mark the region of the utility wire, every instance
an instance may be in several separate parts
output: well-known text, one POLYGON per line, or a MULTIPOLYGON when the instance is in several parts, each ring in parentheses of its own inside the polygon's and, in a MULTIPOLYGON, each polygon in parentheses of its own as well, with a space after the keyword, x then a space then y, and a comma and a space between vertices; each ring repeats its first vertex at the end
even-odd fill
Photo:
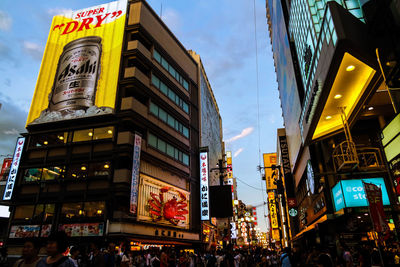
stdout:
MULTIPOLYGON (((257 29, 257 23, 256 8, 256 4, 255 0, 253 0, 253 7, 254 27, 255 48, 256 56, 256 81, 257 101, 257 109, 258 139, 258 158, 259 162, 258 166, 261 166, 261 136, 260 132, 261 132, 260 117, 260 113, 259 92, 259 73, 258 54, 258 50, 257 29)), ((260 179, 261 191, 262 199, 264 203, 264 192, 262 179, 260 179)), ((263 205, 263 209, 264 217, 266 216, 266 212, 265 205, 263 205)))
POLYGON ((250 187, 256 190, 263 191, 263 189, 262 188, 258 188, 248 184, 242 180, 236 177, 235 177, 237 180, 246 185, 249 187, 250 187))

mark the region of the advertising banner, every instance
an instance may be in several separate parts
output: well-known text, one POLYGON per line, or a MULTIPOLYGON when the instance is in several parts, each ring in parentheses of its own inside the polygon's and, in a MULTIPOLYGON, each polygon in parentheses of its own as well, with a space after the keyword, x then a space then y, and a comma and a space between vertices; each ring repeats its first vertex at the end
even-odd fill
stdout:
POLYGON ((137 220, 160 225, 165 225, 171 227, 175 227, 187 229, 189 228, 189 199, 190 193, 184 190, 148 176, 141 174, 140 176, 139 195, 137 220))
POLYGON ((40 225, 12 225, 10 231, 9 238, 26 238, 39 237, 40 227, 40 225))
POLYGON ((274 241, 279 241, 280 239, 280 234, 278 229, 274 229, 273 231, 272 229, 272 239, 276 240, 274 241))
POLYGON ((121 0, 55 16, 52 22, 38 78, 27 121, 27 125, 32 123, 36 124, 112 113, 114 109, 125 25, 127 0, 121 0))
POLYGON ((8 174, 12 163, 12 158, 4 158, 3 163, 0 174, 0 181, 6 180, 7 179, 6 174, 8 174))
POLYGON ((132 169, 131 188, 130 203, 130 213, 134 215, 138 214, 137 213, 138 191, 139 178, 140 178, 139 174, 140 166, 141 141, 142 139, 140 135, 136 134, 135 133, 134 140, 133 162, 132 169))
POLYGON ((279 227, 278 222, 278 217, 276 208, 275 197, 275 193, 273 192, 268 192, 268 197, 269 213, 271 222, 271 226, 274 230, 275 229, 279 227))
POLYGON ((346 207, 367 207, 368 205, 367 199, 364 188, 363 182, 367 183, 371 183, 381 188, 383 205, 390 205, 388 193, 386 188, 385 183, 383 178, 365 178, 367 179, 345 180, 339 181, 332 189, 332 193, 335 209, 336 212, 346 207))
POLYGON ((11 164, 10 170, 5 188, 4 194, 3 196, 3 200, 11 200, 12 195, 14 186, 15 182, 16 184, 16 179, 21 158, 25 141, 25 137, 21 137, 17 139, 17 142, 12 161, 12 166, 11 164))
POLYGON ((386 223, 386 218, 383 207, 382 192, 381 188, 374 184, 370 183, 366 183, 362 182, 364 187, 366 196, 369 204, 370 216, 374 225, 374 230, 379 233, 386 235, 390 233, 390 229, 387 222, 386 223))
POLYGON ((200 152, 200 191, 201 219, 202 221, 206 221, 210 220, 209 199, 209 180, 208 159, 208 152, 200 152))
POLYGON ((267 190, 273 190, 278 188, 274 182, 274 180, 277 176, 277 174, 276 173, 274 178, 273 176, 273 172, 274 172, 271 167, 272 165, 276 165, 277 163, 277 158, 276 153, 265 153, 267 154, 263 154, 264 168, 266 182, 267 190))
POLYGON ((102 223, 86 223, 82 224, 65 224, 59 225, 59 230, 61 231, 65 231, 66 235, 70 237, 84 237, 89 236, 87 237, 94 236, 103 236, 104 230, 104 224, 102 223))

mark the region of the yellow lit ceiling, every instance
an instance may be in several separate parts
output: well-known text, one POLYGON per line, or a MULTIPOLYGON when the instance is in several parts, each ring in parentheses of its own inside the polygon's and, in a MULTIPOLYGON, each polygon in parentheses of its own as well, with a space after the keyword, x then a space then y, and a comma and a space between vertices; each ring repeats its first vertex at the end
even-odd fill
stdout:
POLYGON ((339 107, 345 107, 345 113, 348 119, 352 113, 356 105, 360 99, 369 83, 376 71, 348 53, 345 53, 339 68, 335 79, 316 128, 312 139, 316 139, 342 128, 343 127, 339 107))

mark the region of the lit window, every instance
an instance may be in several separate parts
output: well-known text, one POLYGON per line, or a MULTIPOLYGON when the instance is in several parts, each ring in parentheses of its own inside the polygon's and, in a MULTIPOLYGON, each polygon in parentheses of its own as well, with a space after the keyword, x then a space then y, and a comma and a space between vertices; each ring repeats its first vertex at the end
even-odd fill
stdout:
POLYGON ((114 127, 112 126, 107 126, 109 127, 95 128, 94 131, 93 140, 105 139, 112 138, 113 136, 114 131, 114 127))
POLYGON ((93 130, 91 129, 86 129, 82 130, 74 131, 73 136, 73 142, 91 141, 92 139, 93 134, 93 130))

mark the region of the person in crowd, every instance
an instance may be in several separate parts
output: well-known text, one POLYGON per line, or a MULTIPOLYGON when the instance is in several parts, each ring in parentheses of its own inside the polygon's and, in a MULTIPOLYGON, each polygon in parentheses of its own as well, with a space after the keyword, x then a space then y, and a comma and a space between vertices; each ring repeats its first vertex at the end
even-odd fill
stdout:
POLYGON ((97 267, 97 266, 101 267, 105 267, 106 265, 106 263, 104 254, 100 251, 98 243, 94 242, 93 241, 90 245, 90 253, 88 262, 88 266, 91 267, 97 267))
POLYGON ((70 257, 73 262, 75 267, 79 267, 80 265, 78 261, 79 260, 80 250, 79 251, 78 247, 75 246, 70 249, 70 255, 71 255, 70 257))
POLYGON ((221 264, 222 263, 224 259, 224 255, 223 255, 222 251, 219 250, 217 253, 216 260, 216 266, 218 267, 222 267, 221 264))
POLYGON ((236 250, 235 253, 236 254, 234 258, 234 267, 240 267, 240 261, 242 256, 241 255, 239 250, 236 250))
POLYGON ((281 266, 284 267, 291 267, 291 251, 290 247, 285 247, 283 250, 283 252, 280 257, 281 266))
POLYGON ((40 259, 38 255, 41 247, 41 242, 37 239, 29 239, 25 241, 22 252, 22 258, 15 263, 13 267, 36 267, 40 259))
POLYGON ((164 249, 161 251, 160 260, 160 267, 168 267, 168 256, 165 250, 164 249))
POLYGON ((129 267, 130 259, 129 255, 128 254, 127 248, 125 246, 123 249, 123 253, 121 258, 120 267, 129 267))
POLYGON ((106 267, 115 267, 117 263, 119 257, 117 257, 115 250, 115 243, 111 242, 109 242, 107 248, 107 250, 105 250, 103 256, 105 264, 106 267))
POLYGON ((349 248, 345 245, 342 245, 342 258, 344 262, 344 267, 353 267, 353 258, 349 248))
POLYGON ((151 257, 150 263, 151 267, 160 267, 160 259, 158 257, 157 253, 155 252, 152 253, 152 259, 151 257))
POLYGON ((48 256, 43 258, 38 262, 37 266, 40 267, 75 267, 74 262, 68 257, 63 255, 66 251, 68 247, 67 236, 64 231, 60 231, 49 235, 46 248, 48 256))
POLYGON ((1 249, 0 247, 0 266, 8 267, 9 265, 8 258, 7 249, 6 247, 2 247, 1 249))

